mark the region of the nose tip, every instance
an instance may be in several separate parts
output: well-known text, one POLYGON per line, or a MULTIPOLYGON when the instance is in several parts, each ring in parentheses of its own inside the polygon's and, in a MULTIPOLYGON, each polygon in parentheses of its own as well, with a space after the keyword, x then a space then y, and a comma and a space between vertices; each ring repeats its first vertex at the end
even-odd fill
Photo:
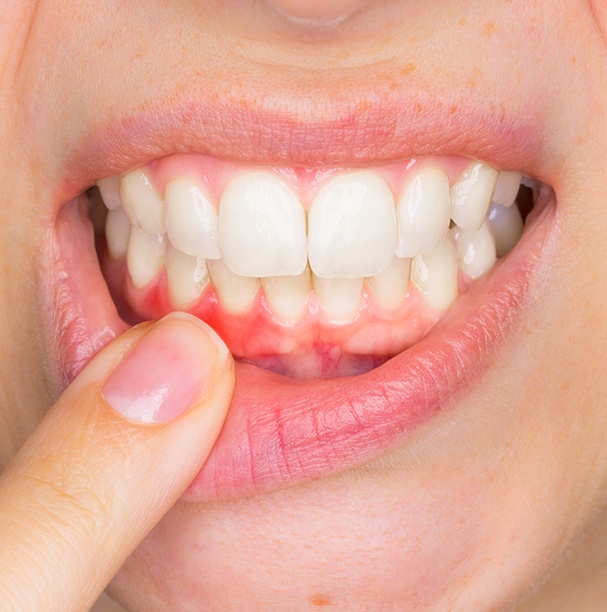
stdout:
POLYGON ((268 0, 266 1, 276 9, 289 17, 296 19, 310 21, 338 21, 343 19, 362 8, 371 1, 369 0, 268 0))

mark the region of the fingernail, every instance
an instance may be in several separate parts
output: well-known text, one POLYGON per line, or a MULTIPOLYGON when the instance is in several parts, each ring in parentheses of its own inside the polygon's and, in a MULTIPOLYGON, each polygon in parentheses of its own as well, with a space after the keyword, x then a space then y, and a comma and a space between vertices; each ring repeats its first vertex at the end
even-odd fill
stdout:
POLYGON ((158 424, 171 422, 190 410, 205 393, 216 365, 226 360, 228 353, 226 346, 212 329, 193 316, 183 313, 172 313, 159 322, 143 337, 106 381, 102 389, 102 395, 110 406, 118 413, 132 421, 149 424, 158 424))

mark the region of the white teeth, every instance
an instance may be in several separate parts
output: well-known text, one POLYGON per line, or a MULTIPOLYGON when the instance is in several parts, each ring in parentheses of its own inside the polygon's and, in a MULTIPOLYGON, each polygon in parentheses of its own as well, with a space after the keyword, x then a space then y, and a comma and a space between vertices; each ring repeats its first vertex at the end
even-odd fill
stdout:
POLYGON ((485 221, 478 232, 468 232, 459 228, 455 228, 452 230, 457 246, 458 256, 460 269, 470 278, 474 280, 484 275, 495 263, 497 258, 495 241, 489 223, 485 221))
POLYGON ((451 216, 454 222, 462 229, 473 232, 479 230, 489 207, 496 183, 498 171, 482 163, 472 163, 451 189, 451 201, 452 207, 451 216))
POLYGON ((109 210, 107 216, 105 226, 105 232, 109 255, 114 260, 118 260, 126 257, 131 229, 131 224, 121 208, 109 210))
POLYGON ((251 172, 233 179, 224 190, 219 207, 219 242, 221 254, 225 263, 235 274, 251 277, 260 277, 298 275, 302 273, 307 264, 306 243, 306 223, 304 211, 296 195, 277 177, 267 172, 251 172))
POLYGON ((313 288, 323 311, 331 323, 343 323, 351 321, 356 315, 359 309, 363 291, 364 279, 354 279, 340 278, 326 279, 313 276, 313 288))
POLYGON ((306 268, 302 274, 297 276, 292 276, 270 277, 261 279, 266 299, 271 310, 278 319, 286 323, 294 323, 298 321, 304 313, 309 297, 311 290, 311 274, 309 268, 306 268))
POLYGON ((429 167, 422 170, 414 177, 401 199, 397 207, 398 229, 398 244, 396 250, 396 256, 409 258, 419 254, 426 254, 433 250, 443 238, 448 230, 450 222, 451 206, 449 182, 445 173, 436 168, 429 167))
POLYGON ((450 231, 441 242, 430 254, 417 256, 413 259, 411 279, 422 295, 425 302, 433 308, 439 311, 444 311, 454 302, 458 294, 458 257, 456 243, 450 231))
POLYGON ((237 314, 245 312, 251 307, 259 288, 259 283, 258 279, 242 276, 235 274, 224 264, 222 260, 207 261, 209 273, 216 290, 220 304, 224 308, 232 313, 237 314))
POLYGON ((510 207, 514 203, 520 187, 522 178, 522 173, 518 172, 500 172, 495 187, 492 199, 493 203, 506 207, 510 207))
POLYGON ((146 173, 139 169, 129 173, 120 179, 120 194, 123 208, 132 225, 139 227, 149 234, 157 234, 164 233, 166 229, 164 218, 164 204, 161 196, 155 189, 146 173))
POLYGON ((311 268, 315 275, 322 278, 356 278, 375 275, 383 270, 390 264, 395 252, 397 231, 393 197, 389 187, 382 178, 371 172, 353 172, 333 180, 321 190, 312 203, 308 213, 308 255, 311 268))
MULTIPOLYGON (((352 322, 358 316, 365 286, 377 305, 387 311, 397 311, 409 297, 409 282, 414 284, 428 307, 444 312, 458 296, 458 269, 473 281, 487 273, 520 239, 524 226, 518 207, 512 204, 524 179, 520 172, 500 172, 481 162, 473 162, 450 188, 447 172, 428 164, 410 174, 396 208, 391 188, 378 172, 363 170, 342 173, 326 181, 311 203, 307 215, 289 181, 268 170, 242 172, 226 185, 218 205, 210 200, 203 185, 190 178, 175 178, 167 183, 164 196, 156 191, 148 174, 140 168, 121 177, 102 179, 96 183, 108 209, 105 226, 109 258, 126 262, 134 288, 146 288, 166 266, 169 298, 173 308, 186 309, 196 304, 212 281, 220 305, 234 315, 249 312, 263 286, 266 304, 278 322, 291 326, 320 307, 326 320, 338 325, 352 322)), ((95 189, 91 192, 91 209, 104 212, 95 189)), ((310 198, 302 194, 304 205, 310 198)))
POLYGON ((411 259, 407 259, 395 257, 386 270, 372 277, 366 279, 367 284, 375 294, 380 305, 387 310, 393 310, 399 307, 407 293, 411 264, 411 259))
POLYGON ((206 263, 202 258, 191 256, 176 249, 170 243, 167 248, 166 261, 169 294, 171 302, 174 307, 184 309, 190 307, 198 301, 209 280, 206 263))
POLYGON ((108 210, 115 210, 121 207, 120 192, 120 181, 118 176, 112 176, 97 181, 97 185, 104 203, 108 210))
POLYGON ((218 243, 217 220, 217 213, 201 189, 192 181, 184 179, 171 180, 167 185, 165 193, 165 220, 169 239, 176 248, 190 255, 206 259, 220 259, 220 253, 218 243))
POLYGON ((143 288, 147 285, 154 279, 164 266, 165 262, 166 240, 164 234, 150 234, 137 227, 131 227, 127 253, 127 262, 128 270, 134 286, 139 289, 143 288))
POLYGON ((523 232, 524 223, 519 210, 517 206, 511 206, 507 208, 493 203, 489 211, 488 216, 495 237, 497 257, 502 257, 507 255, 518 242, 523 232))

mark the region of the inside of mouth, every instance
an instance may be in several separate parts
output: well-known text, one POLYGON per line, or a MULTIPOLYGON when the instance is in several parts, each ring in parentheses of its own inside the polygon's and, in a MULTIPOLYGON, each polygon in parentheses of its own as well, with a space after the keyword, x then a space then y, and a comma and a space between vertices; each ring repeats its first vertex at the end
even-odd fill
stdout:
POLYGON ((287 376, 304 379, 356 375, 374 368, 422 340, 461 296, 483 282, 520 241, 527 219, 543 186, 517 172, 502 172, 475 160, 454 157, 413 159, 374 168, 263 168, 212 159, 204 156, 179 154, 158 160, 120 176, 104 178, 88 191, 100 266, 120 316, 129 324, 160 318, 172 310, 185 310, 206 321, 222 336, 235 357, 287 376))

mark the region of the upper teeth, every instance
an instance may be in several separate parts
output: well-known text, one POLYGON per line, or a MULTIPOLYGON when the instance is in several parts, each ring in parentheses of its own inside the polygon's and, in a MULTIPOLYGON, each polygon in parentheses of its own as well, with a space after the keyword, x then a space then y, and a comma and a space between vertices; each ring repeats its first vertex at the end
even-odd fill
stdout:
POLYGON ((176 306, 184 307, 198 299, 208 280, 207 269, 219 293, 238 311, 254 296, 262 283, 268 302, 278 316, 287 320, 296 319, 301 313, 312 285, 329 318, 344 319, 357 311, 364 279, 382 300, 395 308, 407 291, 409 269, 416 286, 431 306, 443 310, 456 298, 458 265, 471 279, 483 274, 495 263, 496 251, 493 223, 497 222, 498 256, 506 254, 519 239, 522 227, 516 206, 511 214, 502 213, 515 201, 522 174, 498 171, 480 162, 473 162, 451 185, 446 173, 439 167, 427 164, 411 174, 397 198, 381 174, 372 170, 344 172, 326 181, 313 197, 307 212, 289 183, 274 172, 257 170, 240 173, 228 182, 218 202, 213 202, 208 190, 191 178, 177 177, 167 182, 164 195, 158 193, 146 171, 140 168, 121 177, 99 180, 98 186, 109 211, 106 228, 109 253, 115 260, 125 257, 134 286, 144 288, 166 265, 170 295, 176 306), (287 284, 297 295, 296 304, 286 303, 281 294, 287 284), (320 279, 349 279, 355 283, 327 283, 320 279), (235 279, 251 278, 235 292, 235 279), (286 283, 276 277, 293 277, 294 283, 286 283), (398 283, 398 274, 408 277, 398 283), (451 222, 457 225, 449 232, 451 222))

